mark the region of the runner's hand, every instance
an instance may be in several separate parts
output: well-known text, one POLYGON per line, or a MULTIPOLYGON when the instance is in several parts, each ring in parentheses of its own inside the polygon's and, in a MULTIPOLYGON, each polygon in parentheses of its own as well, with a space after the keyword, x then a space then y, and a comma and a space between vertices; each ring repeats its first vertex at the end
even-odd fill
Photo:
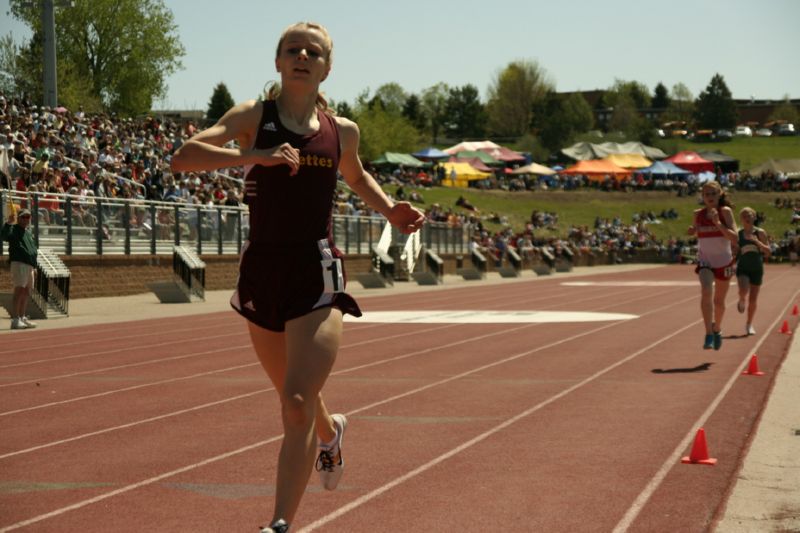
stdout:
POLYGON ((263 157, 262 166, 275 166, 283 164, 287 164, 290 168, 290 175, 295 176, 299 170, 300 162, 300 154, 299 150, 293 147, 288 142, 268 149, 257 150, 263 157))
POLYGON ((397 202, 390 211, 387 217, 390 223, 396 227, 404 234, 410 234, 419 230, 424 223, 425 219, 424 213, 414 207, 408 202, 397 202))

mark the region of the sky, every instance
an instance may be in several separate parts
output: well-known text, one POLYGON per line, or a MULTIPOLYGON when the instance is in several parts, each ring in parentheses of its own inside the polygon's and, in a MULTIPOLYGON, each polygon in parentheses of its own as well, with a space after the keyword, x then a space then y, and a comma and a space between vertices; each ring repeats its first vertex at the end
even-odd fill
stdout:
MULTIPOLYGON (((316 21, 327 27, 335 43, 332 73, 321 88, 333 101, 352 103, 366 88, 373 92, 384 83, 396 82, 409 93, 418 93, 442 81, 452 87, 474 84, 485 102, 487 89, 502 69, 514 60, 531 60, 543 68, 559 92, 610 88, 616 79, 642 82, 652 91, 659 81, 670 89, 677 83, 685 84, 695 98, 719 72, 735 98, 781 99, 786 95, 800 99, 800 0, 547 0, 495 0, 488 2, 441 0, 405 0, 401 2, 383 2, 379 0, 306 0, 301 2, 261 0, 163 0, 173 14, 186 55, 182 59, 183 69, 167 78, 167 94, 153 105, 158 109, 207 109, 214 87, 222 81, 237 102, 257 97, 267 82, 278 79, 274 66, 275 47, 284 27, 299 21, 316 21)), ((24 26, 7 16, 8 0, 0 0, 0 37, 10 33, 18 43, 30 35, 24 26)))

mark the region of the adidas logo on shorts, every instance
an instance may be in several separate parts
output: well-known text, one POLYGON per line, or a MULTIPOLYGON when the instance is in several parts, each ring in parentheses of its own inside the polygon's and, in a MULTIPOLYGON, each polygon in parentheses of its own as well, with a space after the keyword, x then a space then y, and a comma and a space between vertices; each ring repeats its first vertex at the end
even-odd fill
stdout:
POLYGON ((277 128, 274 122, 268 122, 263 126, 263 130, 269 131, 273 131, 273 132, 277 131, 277 128))
POLYGON ((252 301, 248 301, 242 306, 245 308, 254 312, 256 311, 256 309, 252 301))

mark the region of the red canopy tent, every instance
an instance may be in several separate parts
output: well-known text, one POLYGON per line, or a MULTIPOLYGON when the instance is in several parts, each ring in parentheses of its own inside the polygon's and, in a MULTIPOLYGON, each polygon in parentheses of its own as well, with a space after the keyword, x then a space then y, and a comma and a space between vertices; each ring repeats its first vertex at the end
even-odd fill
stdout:
POLYGON ((670 162, 681 168, 682 168, 696 174, 707 171, 714 172, 714 163, 703 158, 695 152, 691 151, 682 151, 670 157, 663 160, 669 162, 670 162))
POLYGON ((488 154, 495 159, 509 163, 518 163, 526 161, 525 157, 520 153, 502 146, 494 148, 480 148, 479 150, 488 154))
POLYGON ((599 160, 587 160, 579 161, 574 165, 559 172, 562 174, 581 174, 585 175, 591 180, 602 180, 606 175, 614 176, 618 181, 632 174, 631 170, 620 167, 607 160, 597 159, 599 160))

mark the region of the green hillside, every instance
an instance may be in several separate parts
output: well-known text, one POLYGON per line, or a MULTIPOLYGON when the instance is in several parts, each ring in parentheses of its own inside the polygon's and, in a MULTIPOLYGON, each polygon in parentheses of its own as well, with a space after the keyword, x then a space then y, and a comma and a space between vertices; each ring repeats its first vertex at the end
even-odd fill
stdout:
MULTIPOLYGON (((419 189, 426 203, 420 209, 437 202, 445 209, 449 208, 467 214, 471 212, 455 206, 456 199, 462 195, 480 210, 480 215, 486 226, 493 231, 503 228, 502 224, 490 221, 493 213, 506 216, 513 231, 521 231, 534 209, 558 213, 559 223, 557 231, 538 230, 537 235, 549 234, 565 236, 572 224, 593 226, 596 216, 610 219, 617 215, 626 223, 631 224, 633 213, 652 210, 657 216, 662 210, 673 208, 680 214, 677 220, 663 220, 661 224, 654 224, 649 227, 657 237, 666 239, 672 236, 685 236, 693 210, 699 206, 698 196, 679 197, 673 192, 639 191, 630 193, 618 192, 611 193, 593 190, 563 191, 509 192, 496 190, 458 189, 437 187, 430 189, 419 189)), ((796 199, 800 197, 799 192, 787 193, 735 192, 730 193, 738 220, 738 209, 749 206, 766 215, 765 229, 773 236, 778 237, 791 227, 791 210, 774 208, 773 203, 776 197, 796 199)), ((397 186, 385 186, 386 192, 391 194, 395 192, 397 186)))

